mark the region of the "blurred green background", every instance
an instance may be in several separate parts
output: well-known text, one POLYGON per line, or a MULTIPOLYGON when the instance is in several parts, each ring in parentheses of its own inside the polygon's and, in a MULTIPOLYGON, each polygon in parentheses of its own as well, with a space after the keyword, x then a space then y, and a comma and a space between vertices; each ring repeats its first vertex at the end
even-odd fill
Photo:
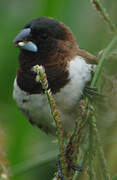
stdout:
MULTIPOLYGON (((34 0, 0 0, 0 66, 0 124, 4 130, 6 135, 6 149, 10 166, 13 167, 17 164, 22 163, 26 160, 32 160, 37 157, 41 157, 45 153, 47 153, 57 149, 56 145, 52 144, 53 137, 49 137, 36 128, 32 127, 27 120, 19 111, 13 99, 12 100, 13 82, 15 77, 18 64, 18 50, 13 46, 12 42, 14 38, 24 25, 26 23, 31 19, 35 17, 43 16, 47 16, 56 18, 62 21, 71 28, 76 37, 77 41, 81 48, 85 49, 96 55, 102 49, 104 49, 112 38, 112 33, 110 33, 108 28, 102 19, 98 15, 97 11, 92 6, 89 0, 34 0)), ((11 179, 18 180, 22 180, 26 179, 30 180, 34 179, 35 180, 47 180, 51 179, 55 166, 55 164, 47 164, 47 167, 35 167, 31 170, 25 173, 16 176, 11 179)), ((115 142, 105 146, 106 152, 106 156, 108 160, 109 166, 111 170, 111 174, 116 173, 117 161, 117 146, 115 142)), ((117 24, 117 1, 113 0, 103 0, 104 5, 107 9, 114 23, 117 24)), ((117 128, 113 133, 115 138, 117 128)))

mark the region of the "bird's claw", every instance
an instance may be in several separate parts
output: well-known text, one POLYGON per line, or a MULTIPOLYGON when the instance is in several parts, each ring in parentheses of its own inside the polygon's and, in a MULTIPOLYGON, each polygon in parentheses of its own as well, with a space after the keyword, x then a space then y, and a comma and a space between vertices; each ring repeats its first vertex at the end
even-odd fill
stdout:
MULTIPOLYGON (((58 175, 61 180, 66 180, 68 179, 64 178, 64 176, 62 172, 62 169, 60 159, 60 154, 58 157, 57 163, 58 171, 58 175)), ((82 170, 82 168, 80 166, 70 165, 71 169, 75 171, 81 172, 82 170)))
POLYGON ((84 94, 86 94, 86 96, 87 96, 91 99, 93 99, 93 97, 104 97, 104 95, 102 93, 98 92, 98 88, 94 87, 86 86, 84 90, 84 94))
POLYGON ((58 155, 57 165, 58 171, 58 175, 61 180, 66 180, 68 179, 65 179, 63 173, 62 174, 62 169, 60 159, 60 155, 58 155))

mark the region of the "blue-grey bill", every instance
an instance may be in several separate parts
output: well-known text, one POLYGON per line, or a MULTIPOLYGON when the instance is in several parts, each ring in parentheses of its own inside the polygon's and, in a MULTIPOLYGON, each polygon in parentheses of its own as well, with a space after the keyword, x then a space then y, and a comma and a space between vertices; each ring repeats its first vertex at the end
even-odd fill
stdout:
POLYGON ((30 41, 28 42, 19 42, 18 45, 21 49, 25 49, 25 50, 33 52, 37 52, 38 50, 37 45, 34 43, 30 41))

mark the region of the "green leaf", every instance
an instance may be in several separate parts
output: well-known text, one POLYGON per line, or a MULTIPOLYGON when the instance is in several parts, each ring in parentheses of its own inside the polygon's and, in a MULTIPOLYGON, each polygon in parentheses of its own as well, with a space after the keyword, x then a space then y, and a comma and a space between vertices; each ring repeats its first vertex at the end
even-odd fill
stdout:
POLYGON ((19 164, 15 165, 16 166, 11 167, 11 172, 12 176, 15 176, 31 170, 32 169, 37 166, 39 167, 39 166, 41 167, 46 165, 50 162, 54 160, 56 160, 58 152, 57 150, 53 151, 52 151, 37 157, 33 158, 32 160, 28 160, 19 164))

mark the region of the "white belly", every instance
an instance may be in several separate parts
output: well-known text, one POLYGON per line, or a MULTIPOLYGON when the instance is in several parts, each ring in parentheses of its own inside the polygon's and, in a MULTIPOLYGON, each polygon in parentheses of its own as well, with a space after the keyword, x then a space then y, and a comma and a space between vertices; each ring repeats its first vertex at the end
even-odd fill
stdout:
MULTIPOLYGON (((77 56, 74 60, 70 62, 69 71, 71 81, 57 93, 54 96, 55 102, 60 113, 62 120, 64 130, 68 132, 69 130, 73 129, 75 120, 74 118, 77 118, 77 114, 76 117, 75 117, 75 113, 73 116, 74 109, 73 109, 81 96, 86 83, 87 82, 91 80, 91 65, 86 64, 86 63, 81 57, 77 56)), ((49 107, 46 95, 36 94, 29 95, 28 93, 20 89, 17 84, 17 82, 15 79, 14 85, 14 89, 13 96, 17 103, 20 109, 31 121, 40 126, 42 126, 43 131, 49 132, 55 134, 56 130, 55 129, 55 124, 51 116, 49 107)))

